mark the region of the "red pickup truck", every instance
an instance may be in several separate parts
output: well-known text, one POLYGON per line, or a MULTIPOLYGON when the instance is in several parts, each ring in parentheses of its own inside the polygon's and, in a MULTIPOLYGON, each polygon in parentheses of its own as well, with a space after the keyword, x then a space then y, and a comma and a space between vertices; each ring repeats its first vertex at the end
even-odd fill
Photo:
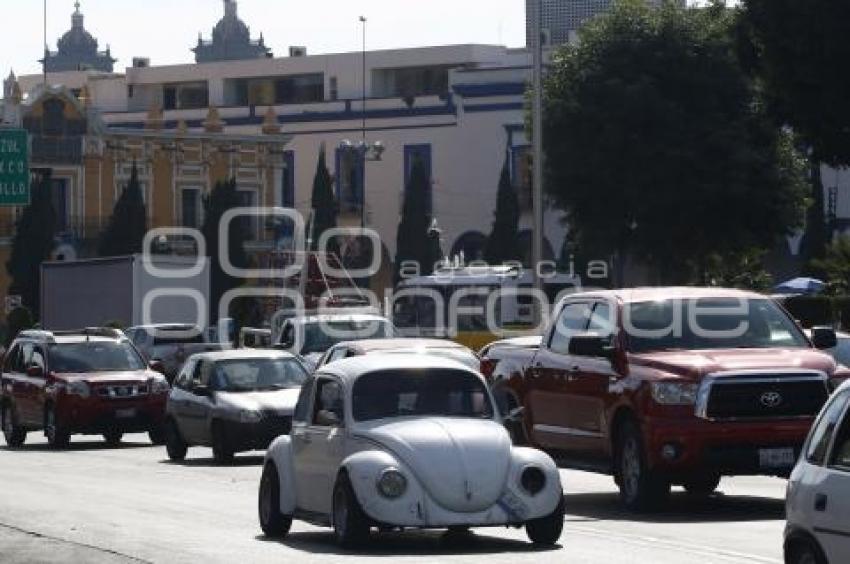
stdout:
POLYGON ((543 338, 499 340, 482 350, 482 370, 489 379, 515 440, 545 449, 564 466, 612 474, 626 506, 637 510, 650 509, 666 498, 672 485, 682 485, 690 494, 707 495, 715 490, 722 475, 788 475, 798 457, 809 428, 831 391, 850 373, 819 350, 835 346, 835 332, 828 328, 816 328, 809 339, 781 306, 760 294, 713 288, 652 288, 575 294, 561 301, 543 338))

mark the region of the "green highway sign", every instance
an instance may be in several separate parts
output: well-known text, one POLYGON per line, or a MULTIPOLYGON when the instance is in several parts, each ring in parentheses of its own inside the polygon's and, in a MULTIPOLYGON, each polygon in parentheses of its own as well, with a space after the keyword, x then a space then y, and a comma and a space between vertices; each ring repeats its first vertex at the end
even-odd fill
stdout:
POLYGON ((0 207, 26 205, 30 204, 30 182, 28 133, 24 130, 0 128, 0 207))

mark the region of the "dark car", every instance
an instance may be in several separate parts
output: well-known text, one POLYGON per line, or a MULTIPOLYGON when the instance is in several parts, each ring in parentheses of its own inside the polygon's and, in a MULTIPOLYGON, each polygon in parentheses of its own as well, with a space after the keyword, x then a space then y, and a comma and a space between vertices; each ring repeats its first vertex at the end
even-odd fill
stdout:
POLYGON ((126 432, 148 432, 153 443, 159 444, 164 441, 163 425, 167 398, 170 388, 164 376, 151 368, 122 332, 112 329, 85 329, 77 331, 54 332, 46 331, 24 331, 16 338, 4 360, 0 401, 3 431, 8 445, 17 448, 24 443, 29 432, 43 431, 53 448, 66 448, 73 434, 100 434, 111 444, 117 444, 126 432))

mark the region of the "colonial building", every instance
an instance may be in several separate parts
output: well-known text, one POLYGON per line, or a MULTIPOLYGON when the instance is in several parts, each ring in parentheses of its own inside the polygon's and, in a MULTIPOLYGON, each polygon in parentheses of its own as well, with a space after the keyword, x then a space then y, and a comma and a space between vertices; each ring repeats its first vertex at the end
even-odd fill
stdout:
POLYGON ((89 69, 106 72, 113 72, 113 66, 116 61, 111 55, 109 47, 104 51, 98 51, 98 41, 84 28, 84 18, 80 10, 80 4, 78 0, 75 4, 75 11, 72 15, 72 28, 60 38, 57 44, 58 50, 54 52, 47 51, 42 62, 45 66, 47 72, 76 71, 89 69))

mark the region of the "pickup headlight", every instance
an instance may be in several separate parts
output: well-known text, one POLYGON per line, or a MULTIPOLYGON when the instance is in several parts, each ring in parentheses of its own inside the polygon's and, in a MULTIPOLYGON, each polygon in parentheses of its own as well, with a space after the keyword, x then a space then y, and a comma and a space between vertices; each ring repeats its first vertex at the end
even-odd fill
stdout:
POLYGON ((245 410, 241 410, 239 418, 241 423, 257 423, 262 419, 261 413, 255 411, 245 410))
POLYGON ((155 395, 162 394, 166 394, 170 392, 170 386, 165 378, 156 378, 151 381, 151 393, 155 395))
POLYGON ((407 488, 407 481, 404 475, 396 469, 391 468, 382 472, 377 484, 377 488, 380 494, 385 497, 391 499, 395 499, 401 497, 405 492, 407 488))
POLYGON ((65 386, 65 390, 66 394, 78 396, 84 398, 90 397, 90 387, 86 382, 82 381, 71 381, 65 386))
POLYGON ((695 403, 698 390, 698 385, 693 383, 675 382, 669 382, 662 381, 651 383, 651 391, 653 399, 656 403, 664 405, 694 405, 695 403))

